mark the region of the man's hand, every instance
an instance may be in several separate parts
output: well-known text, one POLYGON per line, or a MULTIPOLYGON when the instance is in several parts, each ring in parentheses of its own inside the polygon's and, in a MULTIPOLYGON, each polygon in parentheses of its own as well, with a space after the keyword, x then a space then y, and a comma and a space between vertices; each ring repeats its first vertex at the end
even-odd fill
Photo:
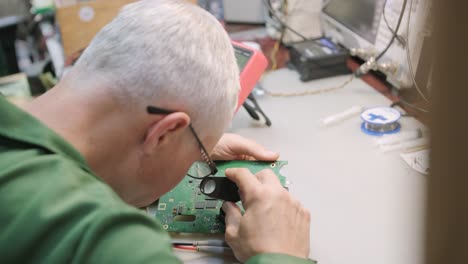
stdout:
POLYGON ((284 189, 275 175, 271 170, 264 170, 254 175, 250 173, 248 169, 230 169, 226 171, 226 176, 238 185, 245 212, 243 216, 237 204, 229 202, 223 203, 223 209, 226 214, 225 220, 226 224, 225 239, 232 248, 237 259, 244 262, 253 256, 262 253, 280 253, 303 258, 308 258, 309 252, 309 245, 310 213, 284 189))
POLYGON ((238 135, 226 133, 221 138, 216 146, 215 146, 211 155, 214 160, 258 160, 273 161, 278 159, 279 155, 278 153, 266 150, 264 147, 253 141, 242 137, 238 135))

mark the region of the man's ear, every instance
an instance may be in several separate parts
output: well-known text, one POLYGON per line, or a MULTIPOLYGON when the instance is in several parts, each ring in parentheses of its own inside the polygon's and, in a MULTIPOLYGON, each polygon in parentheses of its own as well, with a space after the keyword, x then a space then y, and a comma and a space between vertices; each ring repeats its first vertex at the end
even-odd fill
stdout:
POLYGON ((146 135, 144 141, 143 146, 145 154, 150 154, 154 152, 165 140, 169 136, 173 136, 177 134, 182 132, 185 128, 189 126, 190 122, 190 117, 186 113, 180 112, 176 112, 165 116, 162 118, 154 122, 148 127, 146 135))

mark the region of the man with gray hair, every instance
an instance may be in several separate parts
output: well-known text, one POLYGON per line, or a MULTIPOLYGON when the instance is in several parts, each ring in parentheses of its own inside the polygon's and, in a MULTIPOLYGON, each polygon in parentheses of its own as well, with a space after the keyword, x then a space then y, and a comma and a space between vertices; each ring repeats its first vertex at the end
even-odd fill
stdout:
MULTIPOLYGON (((279 156, 253 142, 233 134, 223 134, 233 116, 239 90, 238 70, 230 40, 216 19, 200 8, 178 0, 142 0, 124 7, 115 19, 98 33, 75 66, 53 89, 31 102, 22 111, 0 98, 0 198, 1 209, 0 262, 9 263, 37 262, 52 263, 180 263, 173 254, 169 237, 160 224, 137 209, 151 203, 178 184, 194 161, 201 160, 211 163, 213 159, 246 159, 275 160, 279 156)), ((271 171, 263 171, 255 175, 244 169, 231 169, 225 174, 238 185, 245 210, 244 215, 235 204, 227 202, 222 206, 226 216, 226 239, 239 261, 251 263, 308 263, 310 213, 284 189, 271 171)))

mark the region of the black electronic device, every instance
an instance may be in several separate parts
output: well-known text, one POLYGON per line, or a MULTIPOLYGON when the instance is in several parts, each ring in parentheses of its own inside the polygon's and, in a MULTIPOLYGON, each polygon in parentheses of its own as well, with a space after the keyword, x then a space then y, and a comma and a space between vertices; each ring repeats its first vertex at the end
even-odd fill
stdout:
POLYGON ((346 63, 349 56, 348 50, 341 46, 334 43, 326 37, 293 43, 289 46, 290 50, 290 65, 300 74, 300 78, 302 81, 306 81, 340 75, 349 74, 350 72, 346 63))
POLYGON ((200 184, 200 189, 202 193, 210 197, 222 200, 233 202, 237 202, 241 200, 240 197, 239 190, 237 186, 234 182, 229 179, 225 177, 215 177, 211 176, 209 177, 205 177, 200 184))

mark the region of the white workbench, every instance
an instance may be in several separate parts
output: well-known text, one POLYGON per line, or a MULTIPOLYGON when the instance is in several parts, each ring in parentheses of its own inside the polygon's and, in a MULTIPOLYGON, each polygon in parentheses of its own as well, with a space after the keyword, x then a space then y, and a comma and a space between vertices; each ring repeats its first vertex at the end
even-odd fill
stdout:
MULTIPOLYGON (((367 107, 376 106, 389 106, 391 101, 360 80, 354 80, 346 88, 328 93, 301 97, 281 98, 265 96, 257 98, 262 108, 272 120, 273 126, 267 127, 254 122, 242 108, 234 119, 231 132, 253 139, 271 149, 281 152, 281 159, 289 161, 289 165, 281 171, 291 181, 290 192, 302 202, 311 212, 311 257, 318 260, 320 264, 418 264, 423 262, 424 207, 426 176, 413 171, 399 156, 399 152, 383 153, 373 143, 373 137, 360 131, 360 118, 357 116, 333 127, 325 128, 320 126, 319 120, 324 117, 341 112, 355 105, 367 107)), ((266 75, 262 82, 263 87, 273 92, 286 91, 298 91, 306 89, 318 89, 337 86, 347 80, 350 76, 344 76, 303 83, 294 71, 283 69, 266 75)), ((401 118, 402 131, 424 127, 421 123, 412 118, 401 118)))

